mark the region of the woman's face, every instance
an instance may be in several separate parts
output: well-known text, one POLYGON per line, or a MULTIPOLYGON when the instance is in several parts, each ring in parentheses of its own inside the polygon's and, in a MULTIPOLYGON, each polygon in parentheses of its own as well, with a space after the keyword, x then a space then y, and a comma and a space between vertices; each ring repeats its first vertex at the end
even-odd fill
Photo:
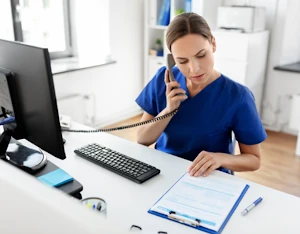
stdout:
POLYGON ((175 60, 176 64, 183 75, 194 84, 199 85, 204 85, 208 83, 213 79, 212 75, 214 70, 214 58, 213 54, 216 49, 215 39, 213 38, 211 43, 206 39, 202 36, 197 34, 189 34, 185 36, 176 40, 171 46, 172 54, 175 60))

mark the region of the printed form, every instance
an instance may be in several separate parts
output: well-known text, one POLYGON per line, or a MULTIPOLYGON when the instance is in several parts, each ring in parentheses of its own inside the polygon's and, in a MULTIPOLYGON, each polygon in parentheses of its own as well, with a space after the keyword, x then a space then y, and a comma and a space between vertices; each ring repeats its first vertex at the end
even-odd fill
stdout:
POLYGON ((200 226, 216 231, 220 228, 245 188, 246 184, 245 183, 233 181, 226 177, 221 173, 214 172, 206 177, 192 177, 187 173, 154 205, 150 210, 163 214, 168 215, 171 211, 177 213, 175 214, 192 220, 200 220, 200 226))

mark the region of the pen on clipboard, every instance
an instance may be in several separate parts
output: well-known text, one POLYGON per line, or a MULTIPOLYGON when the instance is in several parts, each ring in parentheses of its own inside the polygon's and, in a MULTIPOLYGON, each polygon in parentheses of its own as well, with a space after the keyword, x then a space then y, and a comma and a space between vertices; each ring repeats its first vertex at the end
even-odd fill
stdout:
POLYGON ((187 217, 181 216, 183 215, 178 214, 174 211, 170 211, 168 217, 168 218, 178 221, 182 223, 187 224, 191 226, 194 226, 195 227, 200 225, 200 220, 198 219, 192 219, 187 217))
POLYGON ((249 210, 251 210, 259 204, 263 199, 264 198, 260 197, 259 198, 246 208, 243 210, 241 214, 244 216, 245 215, 249 212, 251 211, 249 210))

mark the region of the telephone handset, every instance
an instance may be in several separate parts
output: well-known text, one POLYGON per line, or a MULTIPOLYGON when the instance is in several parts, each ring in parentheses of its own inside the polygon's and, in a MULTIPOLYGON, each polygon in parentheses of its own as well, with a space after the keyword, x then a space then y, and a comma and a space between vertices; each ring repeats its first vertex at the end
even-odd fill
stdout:
MULTIPOLYGON (((137 123, 123 126, 112 128, 103 129, 89 130, 78 130, 67 129, 65 128, 61 130, 63 131, 69 132, 86 133, 103 132, 107 132, 121 130, 129 128, 131 128, 155 122, 159 120, 166 119, 164 118, 170 117, 176 114, 178 110, 179 109, 176 109, 171 112, 167 114, 157 117, 153 118, 153 119, 137 123)), ((173 58, 172 54, 167 54, 167 60, 166 65, 167 69, 169 72, 169 81, 175 81, 174 75, 172 71, 172 68, 175 64, 174 58, 173 58)), ((185 95, 181 93, 177 95, 185 95)))
MULTIPOLYGON (((172 67, 176 64, 172 54, 167 54, 167 67, 166 65, 168 72, 169 70, 169 79, 170 83, 171 81, 175 81, 174 75, 172 69, 172 67)), ((182 93, 178 93, 180 94, 175 94, 178 95, 185 95, 182 93)), ((176 86, 175 88, 177 88, 176 86)))
POLYGON ((168 72, 169 70, 169 81, 172 82, 170 81, 175 81, 174 75, 172 71, 172 68, 175 64, 174 58, 173 58, 172 54, 167 54, 167 67, 166 65, 168 72))

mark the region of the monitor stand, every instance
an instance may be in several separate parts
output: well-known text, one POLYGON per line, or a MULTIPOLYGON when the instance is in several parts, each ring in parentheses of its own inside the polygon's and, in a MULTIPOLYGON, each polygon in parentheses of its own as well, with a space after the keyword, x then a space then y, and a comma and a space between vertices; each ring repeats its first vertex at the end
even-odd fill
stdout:
MULTIPOLYGON (((30 147, 30 145, 26 146, 22 144, 18 141, 12 138, 12 130, 5 130, 0 137, 0 160, 2 159, 28 172, 33 176, 37 178, 48 173, 60 168, 51 162, 47 160, 45 155, 37 148, 30 147), (17 150, 22 154, 24 158, 30 158, 32 155, 34 160, 28 160, 35 162, 35 166, 28 167, 27 165, 25 168, 24 164, 27 160, 19 160, 19 154, 14 150, 17 150)), ((83 190, 83 186, 75 178, 74 180, 58 187, 57 188, 62 191, 78 199, 83 199, 80 192, 83 190)))
POLYGON ((25 146, 16 140, 12 138, 12 130, 5 130, 2 134, 0 138, 0 158, 10 163, 15 166, 32 174, 36 172, 45 166, 47 162, 47 158, 42 151, 37 148, 33 148, 29 146, 25 146))

